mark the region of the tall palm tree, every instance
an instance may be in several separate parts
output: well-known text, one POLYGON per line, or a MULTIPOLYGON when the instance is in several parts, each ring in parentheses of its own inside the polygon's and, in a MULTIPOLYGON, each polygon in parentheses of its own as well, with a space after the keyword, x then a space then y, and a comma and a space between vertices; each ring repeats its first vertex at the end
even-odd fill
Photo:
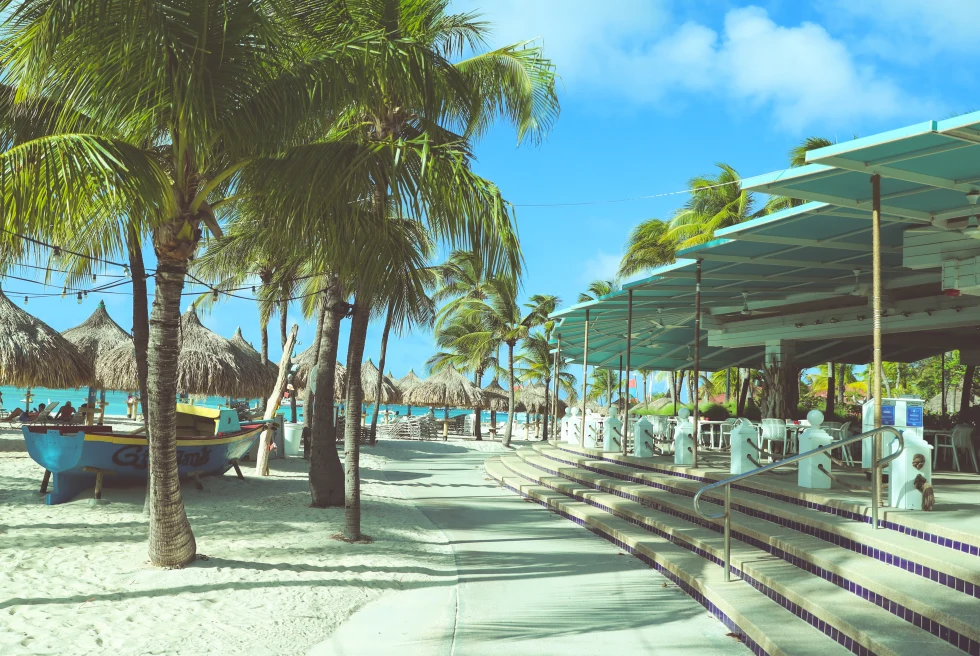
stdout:
POLYGON ((577 303, 582 303, 596 300, 601 297, 611 294, 621 289, 621 283, 617 280, 603 280, 599 279, 591 282, 587 288, 586 292, 583 292, 578 295, 577 303))
POLYGON ((545 391, 545 407, 542 434, 542 439, 546 440, 548 436, 548 424, 551 413, 551 404, 552 382, 557 375, 559 391, 565 391, 567 395, 570 390, 574 388, 575 377, 564 369, 564 362, 559 362, 557 370, 555 360, 551 353, 550 336, 549 331, 546 326, 543 330, 537 330, 530 333, 523 343, 521 352, 516 359, 519 367, 521 380, 526 382, 543 384, 545 391))
MULTIPOLYGON (((806 156, 808 152, 833 145, 837 143, 822 137, 811 136, 791 148, 788 155, 789 163, 791 168, 806 166, 806 156)), ((767 214, 802 205, 804 201, 784 196, 771 196, 767 202, 763 212, 767 214)))

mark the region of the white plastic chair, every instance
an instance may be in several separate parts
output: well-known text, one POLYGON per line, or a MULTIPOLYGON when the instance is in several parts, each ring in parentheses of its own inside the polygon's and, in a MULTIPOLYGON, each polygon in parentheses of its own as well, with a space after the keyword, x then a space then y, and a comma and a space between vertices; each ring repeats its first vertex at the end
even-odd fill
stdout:
POLYGON ((737 421, 737 418, 728 418, 719 426, 720 440, 720 448, 725 449, 730 447, 730 435, 737 421))
POLYGON ((787 442, 787 432, 785 420, 773 418, 764 418, 761 422, 760 447, 765 449, 767 452, 772 453, 772 444, 779 441, 783 446, 783 454, 785 457, 787 442))
POLYGON ((972 434, 975 427, 968 425, 957 425, 951 433, 940 433, 935 435, 935 446, 933 468, 937 465, 940 449, 947 449, 951 451, 953 464, 957 472, 961 470, 959 460, 958 451, 966 450, 970 455, 974 470, 979 472, 975 452, 972 443, 972 434))

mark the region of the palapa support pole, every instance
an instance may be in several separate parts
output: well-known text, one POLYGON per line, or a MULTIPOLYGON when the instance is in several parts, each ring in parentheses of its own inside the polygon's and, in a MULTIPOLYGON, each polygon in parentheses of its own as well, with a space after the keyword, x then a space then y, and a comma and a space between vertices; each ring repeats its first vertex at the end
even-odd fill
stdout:
POLYGON ((617 387, 618 400, 617 401, 618 410, 622 413, 623 397, 623 356, 619 355, 619 361, 617 387))
MULTIPOLYGON (((626 341, 626 364, 627 380, 631 369, 630 362, 632 330, 633 291, 631 288, 628 292, 627 334, 626 341)), ((626 388, 627 395, 623 429, 623 438, 621 446, 623 456, 627 455, 627 446, 630 426, 629 417, 629 385, 627 381, 626 388)))
POLYGON ((583 360, 582 393, 582 408, 581 406, 582 420, 579 444, 584 448, 586 425, 586 407, 588 376, 588 362, 589 340, 589 316, 590 312, 588 308, 585 311, 585 328, 584 337, 583 360))
MULTIPOLYGON (((298 333, 298 325, 294 323, 287 339, 280 362, 278 376, 274 387, 267 401, 263 419, 269 420, 274 417, 279 407, 285 389, 291 353, 298 333)), ((256 462, 256 475, 263 476, 269 476, 269 457, 270 443, 274 429, 266 427, 261 434, 256 462)))
POLYGON ((699 386, 700 362, 701 304, 702 260, 697 260, 695 280, 696 285, 695 294, 694 363, 694 379, 693 383, 694 393, 694 400, 692 413, 693 419, 693 435, 694 439, 693 460, 693 467, 698 468, 699 442, 700 438, 699 419, 699 386))
MULTIPOLYGON (((881 330, 882 303, 881 294, 881 241, 880 237, 881 219, 881 175, 876 173, 871 176, 872 194, 872 240, 873 256, 872 260, 873 280, 873 376, 874 411, 874 428, 880 428, 882 424, 882 353, 881 330)), ((876 434, 873 439, 873 453, 872 466, 873 484, 876 506, 881 504, 881 470, 879 465, 882 455, 881 434, 876 434)), ((877 515, 873 519, 873 527, 878 528, 877 515)))

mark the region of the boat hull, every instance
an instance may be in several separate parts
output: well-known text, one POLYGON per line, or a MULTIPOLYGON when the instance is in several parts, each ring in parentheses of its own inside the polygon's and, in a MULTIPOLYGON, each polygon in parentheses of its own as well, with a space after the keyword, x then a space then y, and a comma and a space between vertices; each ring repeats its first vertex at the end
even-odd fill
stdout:
MULTIPOLYGON (((146 437, 120 435, 107 432, 68 431, 63 428, 48 428, 41 433, 37 427, 24 426, 23 430, 28 453, 34 461, 52 473, 45 501, 49 506, 64 503, 95 483, 95 474, 84 469, 89 468, 111 472, 113 481, 145 482, 148 475, 149 449, 146 437)), ((221 475, 232 467, 232 463, 247 453, 264 428, 260 425, 246 427, 232 434, 177 440, 178 476, 203 475, 221 475)))

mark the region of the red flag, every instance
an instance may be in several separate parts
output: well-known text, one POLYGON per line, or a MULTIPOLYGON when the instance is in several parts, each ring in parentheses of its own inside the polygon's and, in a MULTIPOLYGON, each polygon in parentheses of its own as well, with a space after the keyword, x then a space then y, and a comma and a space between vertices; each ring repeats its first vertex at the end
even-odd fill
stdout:
POLYGON ((629 380, 629 385, 628 385, 630 389, 635 389, 637 386, 637 381, 635 377, 634 377, 630 379, 629 380))

